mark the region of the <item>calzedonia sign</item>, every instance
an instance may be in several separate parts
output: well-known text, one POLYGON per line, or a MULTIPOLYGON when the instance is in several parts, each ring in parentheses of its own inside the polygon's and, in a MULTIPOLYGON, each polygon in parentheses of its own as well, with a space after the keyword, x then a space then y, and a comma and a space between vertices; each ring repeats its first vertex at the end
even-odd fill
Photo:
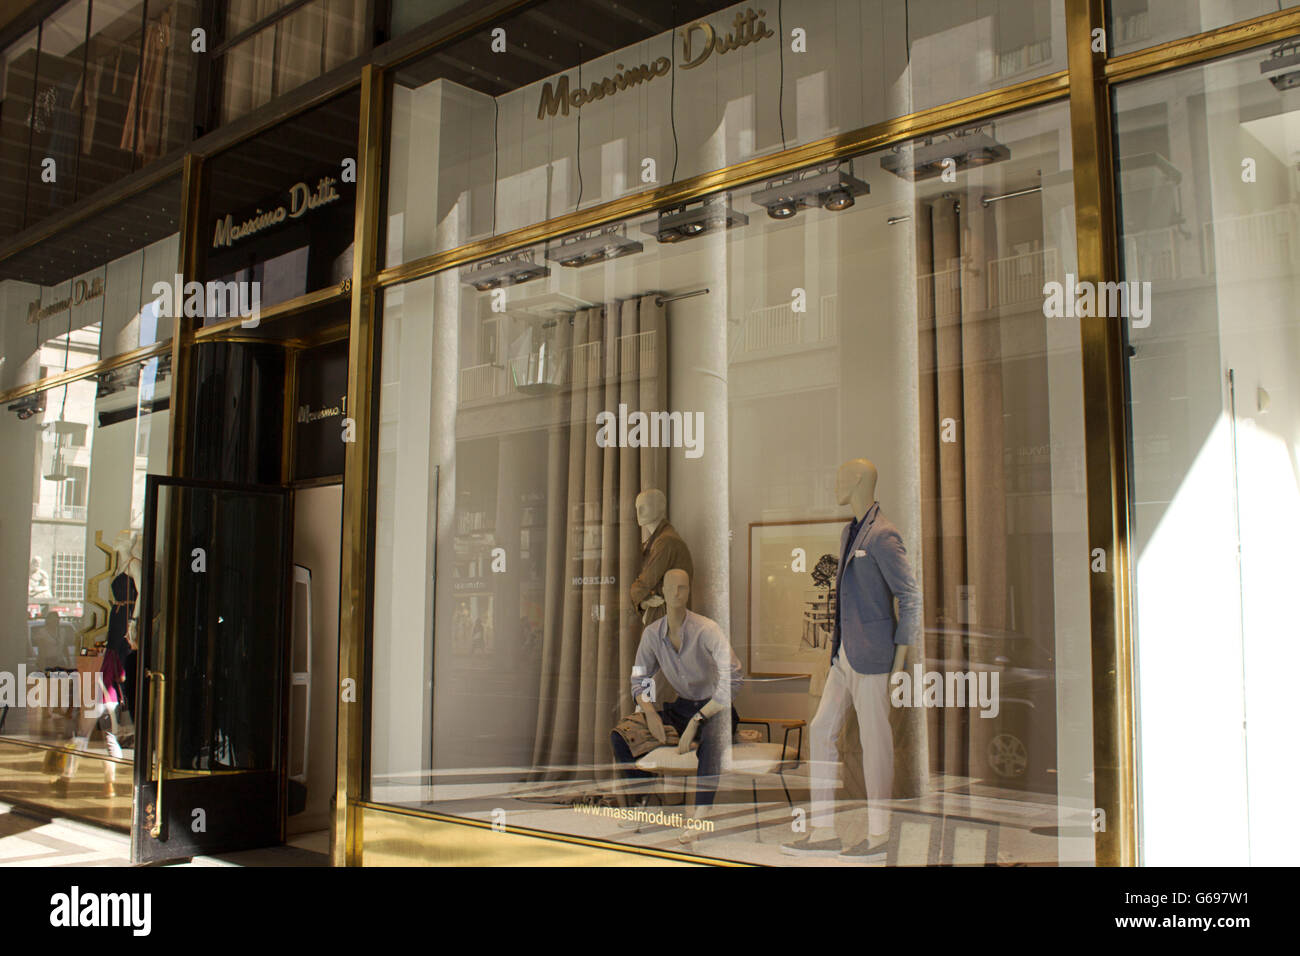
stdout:
POLYGON ((341 197, 335 187, 338 180, 326 175, 318 181, 314 190, 307 183, 301 182, 295 183, 288 191, 288 202, 265 211, 259 207, 252 216, 241 222, 235 222, 231 213, 217 219, 212 244, 213 250, 231 246, 235 242, 271 228, 290 219, 297 219, 309 212, 337 201, 341 197))
MULTIPOLYGON (((670 73, 673 64, 668 57, 660 57, 649 63, 628 68, 621 63, 615 63, 615 73, 592 82, 589 86, 571 89, 568 75, 562 76, 553 83, 548 80, 542 87, 537 114, 539 120, 559 113, 567 117, 571 108, 578 109, 590 102, 603 99, 670 73)), ((682 47, 678 66, 684 70, 694 69, 707 61, 714 53, 723 54, 775 35, 763 21, 766 11, 747 8, 744 12, 736 14, 729 30, 722 32, 703 19, 691 24, 680 31, 682 47)))

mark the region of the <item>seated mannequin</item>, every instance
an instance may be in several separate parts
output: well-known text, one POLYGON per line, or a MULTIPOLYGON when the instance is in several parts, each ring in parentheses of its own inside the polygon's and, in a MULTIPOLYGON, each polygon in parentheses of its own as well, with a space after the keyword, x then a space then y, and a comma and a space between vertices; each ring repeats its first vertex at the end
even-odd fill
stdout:
MULTIPOLYGON (((665 574, 662 583, 667 614, 644 629, 637 651, 631 681, 633 698, 640 705, 652 733, 662 742, 667 741, 662 722, 667 721, 679 732, 678 753, 685 753, 699 739, 697 788, 693 801, 694 808, 711 808, 719 774, 738 718, 731 703, 742 682, 740 664, 721 628, 711 620, 687 609, 691 582, 686 572, 675 568, 665 574), (656 710, 655 675, 662 674, 679 696, 656 710), (721 714, 730 709, 730 720, 721 714)), ((611 745, 628 778, 653 776, 632 766, 635 758, 621 735, 611 733, 611 745)), ((682 828, 680 842, 690 842, 695 831, 682 828)))

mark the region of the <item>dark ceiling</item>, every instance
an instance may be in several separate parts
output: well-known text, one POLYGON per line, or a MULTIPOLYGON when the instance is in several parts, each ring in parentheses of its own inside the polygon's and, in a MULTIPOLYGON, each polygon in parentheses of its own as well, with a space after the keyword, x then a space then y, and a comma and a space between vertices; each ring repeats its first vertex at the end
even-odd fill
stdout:
POLYGON ((179 177, 171 177, 148 189, 117 202, 102 212, 79 222, 53 237, 22 250, 0 262, 0 279, 17 279, 48 286, 63 282, 178 231, 181 186, 179 177))

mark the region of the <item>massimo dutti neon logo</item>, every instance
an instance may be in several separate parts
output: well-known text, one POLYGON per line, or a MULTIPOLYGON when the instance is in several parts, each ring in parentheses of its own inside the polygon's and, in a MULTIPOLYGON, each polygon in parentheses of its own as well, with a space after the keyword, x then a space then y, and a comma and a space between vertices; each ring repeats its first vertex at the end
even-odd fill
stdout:
MULTIPOLYGON (((660 57, 650 62, 628 68, 621 63, 615 63, 615 74, 597 79, 588 86, 570 90, 570 78, 563 74, 553 83, 549 80, 543 84, 537 114, 539 120, 558 114, 568 116, 571 109, 579 109, 587 103, 600 100, 670 73, 673 62, 667 57, 660 57)), ((721 33, 705 20, 696 21, 680 31, 682 50, 678 65, 683 71, 699 67, 715 53, 724 54, 775 35, 763 21, 766 11, 748 8, 742 13, 737 13, 728 32, 721 33)))
POLYGON ((597 414, 595 422, 598 427, 596 441, 599 448, 623 448, 672 447, 685 449, 685 458, 699 459, 703 453, 704 412, 672 412, 656 411, 648 413, 639 410, 629 413, 627 404, 619 403, 618 412, 602 411, 597 414))

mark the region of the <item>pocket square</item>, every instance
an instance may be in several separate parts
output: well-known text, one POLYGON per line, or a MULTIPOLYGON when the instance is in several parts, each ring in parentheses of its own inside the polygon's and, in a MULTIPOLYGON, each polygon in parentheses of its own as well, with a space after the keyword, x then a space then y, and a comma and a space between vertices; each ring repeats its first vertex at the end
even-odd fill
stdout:
POLYGON ((866 550, 855 550, 854 557, 866 557, 866 550))

